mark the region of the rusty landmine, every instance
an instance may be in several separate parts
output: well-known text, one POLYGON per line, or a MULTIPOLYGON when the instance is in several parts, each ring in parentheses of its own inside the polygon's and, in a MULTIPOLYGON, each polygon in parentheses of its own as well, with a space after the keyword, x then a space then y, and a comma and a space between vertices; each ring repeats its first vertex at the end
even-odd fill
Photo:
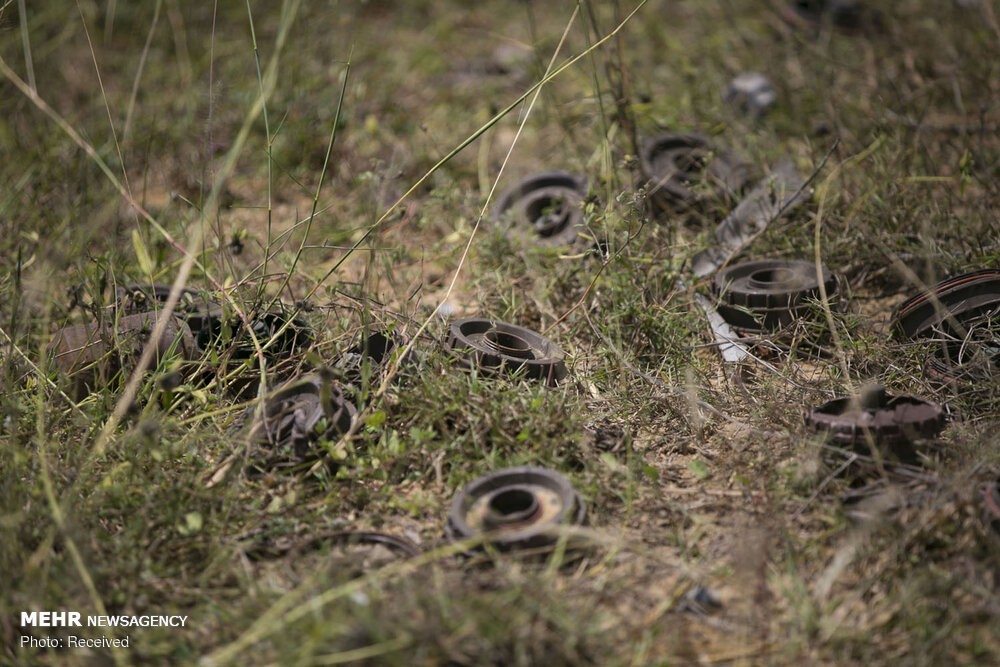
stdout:
MULTIPOLYGON (((155 311, 123 316, 115 322, 81 324, 67 327, 57 331, 47 348, 56 366, 72 377, 79 391, 86 387, 95 388, 97 381, 107 380, 119 370, 130 367, 140 356, 161 317, 155 311)), ((183 358, 192 358, 196 351, 194 338, 188 326, 181 317, 172 315, 156 345, 153 361, 154 366, 172 349, 183 358)))
POLYGON ((987 515, 987 520, 990 527, 999 534, 1000 532, 1000 478, 987 486, 984 495, 984 499, 987 515))
POLYGON ((939 282, 933 289, 916 295, 906 300, 897 308, 893 318, 893 328, 899 336, 912 339, 927 336, 936 328, 943 327, 959 338, 963 337, 961 331, 955 331, 955 323, 962 325, 1000 307, 1000 269, 987 269, 964 274, 939 282))
POLYGON ((278 541, 271 540, 264 543, 255 545, 247 551, 247 555, 256 558, 279 557, 289 553, 317 549, 325 543, 339 546, 346 549, 361 546, 382 546, 407 559, 419 556, 422 552, 419 546, 407 538, 376 531, 354 530, 341 530, 312 536, 296 542, 288 540, 278 541))
POLYGON ((334 580, 345 581, 358 578, 403 560, 408 560, 421 555, 422 551, 418 545, 407 538, 387 533, 363 530, 339 530, 304 536, 290 535, 262 540, 248 545, 244 553, 260 570, 268 572, 267 576, 291 586, 299 585, 323 570, 334 580))
MULTIPOLYGON (((116 301, 119 309, 126 314, 133 314, 161 309, 168 299, 172 289, 172 285, 156 284, 147 285, 131 284, 116 288, 116 301)), ((222 315, 222 309, 217 305, 213 305, 203 298, 199 292, 190 288, 183 288, 180 292, 174 313, 186 321, 197 341, 201 331, 222 315)))
MULTIPOLYGON (((363 368, 367 358, 373 372, 384 370, 387 364, 391 361, 396 350, 402 350, 410 341, 409 337, 393 332, 376 332, 366 336, 362 335, 358 341, 338 360, 336 366, 342 370, 348 383, 358 385, 361 381, 363 368)), ((402 365, 408 365, 416 361, 412 352, 400 361, 402 365)))
POLYGON ((492 217, 495 224, 501 225, 506 236, 517 239, 527 239, 533 244, 545 247, 566 246, 576 243, 583 220, 582 203, 589 187, 586 178, 563 171, 552 171, 534 174, 520 181, 500 195, 493 209, 492 217))
POLYGON ((895 455, 900 461, 909 462, 915 458, 911 446, 915 441, 934 439, 945 426, 945 414, 941 405, 911 396, 890 396, 883 387, 875 387, 858 397, 844 397, 832 400, 805 413, 806 426, 816 433, 826 433, 832 442, 854 449, 863 455, 869 453, 868 442, 895 455))
MULTIPOLYGON (((752 335, 779 330, 793 323, 807 313, 809 307, 808 300, 820 298, 820 283, 817 279, 816 265, 810 262, 779 260, 762 260, 733 265, 717 273, 713 282, 713 290, 719 300, 718 311, 737 333, 752 335)), ((834 275, 824 267, 822 271, 822 283, 829 299, 834 300, 837 295, 837 281, 834 275)))
MULTIPOLYGON (((266 451, 254 467, 261 469, 289 468, 319 458, 312 444, 324 437, 332 438, 348 431, 357 413, 355 406, 345 398, 339 388, 329 384, 325 387, 318 376, 307 376, 293 381, 266 399, 261 417, 253 422, 249 435, 250 440, 266 451)), ((257 405, 251 405, 244 414, 244 420, 252 418, 257 405)))
MULTIPOLYGON (((312 329, 303 319, 296 317, 292 319, 280 312, 269 312, 251 319, 251 327, 254 335, 262 347, 277 335, 277 339, 263 351, 272 359, 287 358, 307 347, 314 341, 312 329)), ((208 318, 196 336, 196 342, 201 350, 217 347, 232 350, 233 357, 237 359, 248 359, 256 356, 256 349, 245 325, 239 319, 214 316, 208 318)))
MULTIPOLYGON (((160 284, 142 285, 137 283, 116 287, 116 300, 120 308, 128 314, 145 312, 158 309, 165 304, 172 289, 172 285, 160 284)), ((196 290, 189 288, 182 288, 180 292, 176 311, 183 312, 194 310, 207 310, 207 304, 196 290)))
POLYGON ((526 549, 549 546, 559 540, 559 526, 580 526, 586 522, 586 506, 581 496, 564 476, 545 468, 525 466, 503 469, 476 479, 469 483, 452 501, 446 527, 446 534, 453 542, 491 533, 488 543, 499 550, 526 549))
POLYGON ((708 137, 698 134, 665 133, 646 139, 640 150, 640 166, 643 176, 648 182, 647 188, 655 204, 663 208, 695 204, 705 197, 706 193, 695 188, 700 183, 707 183, 709 191, 719 197, 725 198, 737 193, 745 184, 747 179, 746 168, 729 150, 714 146, 708 137))
POLYGON ((782 15, 788 23, 798 27, 817 31, 827 24, 842 32, 851 34, 860 32, 866 29, 881 29, 881 13, 866 6, 857 0, 792 0, 782 9, 782 15))
POLYGON ((544 381, 547 385, 557 385, 569 375, 564 362, 565 353, 554 343, 540 334, 520 326, 482 318, 467 318, 454 321, 450 326, 447 347, 462 354, 464 365, 477 367, 490 372, 498 370, 512 374, 523 372, 525 377, 544 381))
POLYGON ((994 340, 991 345, 986 346, 948 341, 925 361, 924 370, 927 377, 940 384, 962 390, 972 390, 985 385, 991 385, 1000 374, 1000 342, 994 340))

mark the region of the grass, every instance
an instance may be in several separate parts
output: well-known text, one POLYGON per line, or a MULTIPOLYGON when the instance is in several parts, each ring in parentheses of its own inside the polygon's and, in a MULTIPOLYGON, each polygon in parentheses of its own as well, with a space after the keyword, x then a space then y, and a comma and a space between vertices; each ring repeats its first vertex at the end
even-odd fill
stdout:
POLYGON ((887 336, 890 309, 921 286, 951 273, 998 265, 998 26, 990 2, 966 11, 948 3, 882 2, 886 30, 876 35, 808 34, 785 25, 773 7, 721 2, 648 2, 632 17, 626 3, 365 3, 201 4, 155 3, 0 5, 0 142, 8 159, 0 160, 1 263, 0 568, 0 656, 14 664, 189 663, 558 664, 995 664, 1000 657, 997 563, 1000 541, 981 518, 981 488, 1000 471, 995 429, 996 385, 962 395, 930 384, 920 368, 931 344, 902 344, 887 336), (837 333, 834 354, 772 353, 734 369, 724 366, 689 289, 677 286, 727 210, 718 200, 673 216, 648 216, 634 142, 661 130, 699 131, 738 151, 758 179, 787 155, 808 175, 834 147, 807 203, 773 224, 739 258, 820 259, 850 287, 851 307, 811 326, 837 333), (57 328, 106 316, 115 283, 171 281, 180 273, 188 285, 251 317, 280 302, 310 323, 316 341, 288 358, 265 356, 277 344, 261 337, 246 364, 227 356, 226 344, 197 361, 165 360, 134 379, 119 376, 81 398, 43 354, 57 328), (411 336, 416 360, 389 383, 375 371, 351 394, 362 413, 352 437, 322 444, 335 464, 280 474, 252 474, 250 447, 235 425, 264 377, 267 392, 298 373, 330 372, 361 332, 386 325, 411 336), (947 403, 954 417, 915 477, 884 479, 906 494, 857 523, 839 499, 859 484, 831 473, 842 461, 804 430, 801 410, 872 382, 947 403), (448 503, 465 482, 502 466, 547 465, 567 475, 589 503, 588 550, 523 557, 491 553, 468 562, 442 537, 448 503), (526 248, 495 233, 482 215, 489 194, 533 171, 556 168, 588 176, 591 186, 584 219, 603 251, 526 248), (456 316, 486 315, 545 331, 568 352, 572 384, 554 389, 460 370, 443 350, 442 302, 456 316), (135 629, 129 650, 76 652, 18 648, 20 610, 188 615, 187 627, 135 629), (426 553, 414 561, 329 545, 262 552, 261 545, 292 544, 345 527, 382 530, 419 540, 426 553), (778 90, 779 106, 758 122, 723 106, 719 94, 731 76, 749 68, 767 73, 778 90), (711 589, 723 606, 705 611, 689 602, 696 587, 711 589))

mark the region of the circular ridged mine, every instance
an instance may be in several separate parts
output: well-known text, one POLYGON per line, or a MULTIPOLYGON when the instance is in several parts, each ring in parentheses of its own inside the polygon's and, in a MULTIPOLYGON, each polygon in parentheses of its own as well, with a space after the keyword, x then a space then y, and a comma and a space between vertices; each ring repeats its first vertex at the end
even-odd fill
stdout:
MULTIPOLYGON (((719 300, 718 310, 721 316, 737 330, 747 332, 775 330, 785 327, 802 315, 807 300, 820 298, 820 285, 814 263, 802 261, 774 260, 763 260, 732 265, 717 273, 713 282, 713 289, 719 300)), ((828 298, 833 298, 837 290, 836 278, 824 266, 820 275, 828 298)))
MULTIPOLYGON (((113 317, 101 325, 97 322, 66 327, 56 332, 48 346, 56 366, 73 377, 78 388, 89 387, 93 388, 101 377, 107 379, 121 368, 130 366, 138 359, 161 318, 156 311, 122 316, 115 322, 113 317)), ((153 368, 171 348, 183 358, 192 358, 195 352, 195 342, 188 325, 178 315, 172 315, 168 320, 162 335, 157 342, 152 363, 153 368)))
POLYGON ((834 28, 846 33, 855 33, 869 25, 874 28, 878 28, 880 23, 879 13, 866 7, 857 0, 793 0, 784 7, 783 15, 790 23, 809 29, 816 30, 828 23, 834 28))
POLYGON ((452 322, 449 330, 448 347, 463 354, 465 363, 490 371, 500 369, 509 373, 523 372, 527 378, 542 380, 551 385, 557 384, 567 377, 568 373, 564 362, 565 354, 556 344, 538 333, 516 325, 480 318, 468 318, 452 322))
MULTIPOLYGON (((130 284, 116 288, 116 299, 120 307, 127 313, 135 313, 144 312, 156 309, 166 303, 172 290, 172 285, 156 284, 147 285, 137 284, 130 284)), ((185 312, 189 310, 202 310, 207 309, 207 304, 196 290, 189 288, 182 288, 179 295, 177 308, 177 312, 185 312)))
MULTIPOLYGON (((348 432, 357 413, 355 406, 345 398, 339 388, 328 384, 328 396, 324 396, 322 380, 315 376, 307 376, 291 382, 265 400, 262 416, 253 423, 250 432, 250 440, 274 450, 290 448, 293 455, 290 459, 294 463, 308 459, 314 442, 323 437, 330 437, 348 432), (321 433, 316 428, 322 419, 326 419, 326 427, 321 433)), ((246 417, 252 416, 257 408, 254 404, 247 409, 246 417)))
POLYGON ((582 203, 587 191, 587 180, 581 177, 560 170, 532 175, 518 182, 499 197, 493 211, 494 222, 503 225, 508 236, 529 240, 534 244, 547 247, 570 245, 576 242, 583 219, 582 203))
POLYGON ((586 518, 586 507, 578 493, 562 475, 540 467, 515 467, 501 470, 474 480, 455 496, 451 505, 447 526, 447 535, 454 541, 466 539, 485 533, 495 533, 490 543, 501 549, 530 548, 554 544, 558 539, 557 527, 567 525, 582 525, 586 518))
POLYGON ((966 389, 974 389, 981 386, 991 386, 1000 368, 1000 340, 988 345, 955 341, 948 341, 927 358, 924 365, 925 374, 931 379, 941 384, 966 389))
POLYGON ((709 138, 698 134, 665 133, 646 139, 640 150, 640 167, 654 201, 665 207, 674 204, 694 203, 703 197, 703 193, 695 189, 695 184, 708 181, 710 191, 719 196, 724 196, 737 192, 746 182, 745 166, 729 151, 724 149, 716 149, 709 138))
MULTIPOLYGON (((402 350, 409 342, 410 338, 396 332, 384 331, 377 331, 366 336, 361 335, 355 342, 336 362, 336 367, 342 370, 348 384, 361 384, 364 365, 368 364, 373 373, 385 369, 397 350, 402 350)), ((411 350, 404 358, 400 360, 401 368, 410 367, 416 360, 416 356, 411 350)))
MULTIPOLYGON (((296 317, 289 322, 289 318, 281 312, 267 312, 253 319, 250 324, 254 335, 262 346, 277 335, 277 340, 269 345, 265 353, 271 359, 287 358, 313 342, 312 328, 303 319, 296 317)), ((199 331, 196 340, 200 349, 205 350, 211 347, 224 345, 232 348, 233 358, 248 359, 256 356, 256 348, 246 326, 237 318, 224 319, 220 313, 220 317, 211 317, 199 331)))
MULTIPOLYGON (((172 285, 156 284, 131 284, 116 288, 116 300, 119 308, 126 314, 139 313, 161 309, 168 299, 172 289, 172 285)), ((213 319, 218 319, 222 314, 221 306, 211 304, 195 290, 190 288, 183 288, 180 292, 178 301, 173 312, 186 321, 196 339, 200 336, 202 330, 210 326, 213 319)))
POLYGON ((908 443, 918 440, 935 438, 945 426, 945 416, 943 408, 938 404, 911 396, 891 396, 879 386, 860 397, 845 397, 832 400, 806 413, 805 420, 808 427, 815 432, 828 434, 832 441, 847 446, 866 446, 870 438, 877 445, 894 445, 908 443))
POLYGON ((1000 269, 986 269, 957 276, 940 282, 932 289, 905 300, 897 309, 893 321, 893 327, 898 335, 908 338, 916 338, 929 335, 933 329, 942 325, 949 330, 954 329, 952 318, 960 324, 1000 307, 1000 269))

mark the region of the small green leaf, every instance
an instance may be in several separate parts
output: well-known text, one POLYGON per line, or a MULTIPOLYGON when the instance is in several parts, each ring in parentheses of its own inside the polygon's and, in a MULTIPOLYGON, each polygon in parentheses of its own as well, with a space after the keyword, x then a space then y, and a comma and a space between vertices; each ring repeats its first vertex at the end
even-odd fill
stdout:
POLYGON ((386 420, 386 414, 383 410, 379 409, 373 412, 365 421, 366 425, 374 429, 377 429, 382 426, 386 420))
POLYGON ((641 469, 646 477, 653 481, 657 481, 659 477, 658 470, 654 466, 646 465, 641 469))
POLYGON ((627 468, 623 465, 609 452, 604 452, 600 454, 600 459, 612 472, 627 472, 627 468))
POLYGON ((703 461, 696 459, 690 462, 688 467, 691 471, 698 479, 702 480, 706 479, 709 475, 708 465, 703 461))
POLYGON ((178 526, 178 531, 181 535, 188 536, 196 534, 201 531, 203 524, 203 516, 198 512, 190 512, 185 515, 183 525, 178 526))
POLYGON ((146 275, 151 275, 153 271, 153 265, 145 245, 137 230, 133 229, 131 233, 134 248, 141 271, 146 275))

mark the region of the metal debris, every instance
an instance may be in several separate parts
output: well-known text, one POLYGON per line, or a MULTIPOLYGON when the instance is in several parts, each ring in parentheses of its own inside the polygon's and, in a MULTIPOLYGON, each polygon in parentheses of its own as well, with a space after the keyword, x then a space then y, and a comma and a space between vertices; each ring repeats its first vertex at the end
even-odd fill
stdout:
POLYGON ((561 171, 552 171, 532 175, 520 181, 500 195, 493 210, 493 221, 502 227, 506 235, 513 238, 526 239, 539 246, 548 247, 571 245, 576 242, 583 222, 583 201, 588 189, 587 181, 584 177, 561 171))
POLYGON ((738 109, 742 112, 755 117, 762 117, 777 102, 777 94, 770 80, 759 72, 746 72, 738 75, 730 82, 722 96, 724 102, 738 109))
POLYGON ((739 336, 713 306, 709 300, 699 293, 694 293, 694 299, 697 304, 705 313, 712 329, 715 340, 718 344, 718 349, 725 362, 732 363, 737 363, 747 358, 750 354, 746 346, 739 340, 739 336))
MULTIPOLYGON (((288 467, 297 465, 317 457, 312 444, 322 438, 330 438, 348 432, 357 413, 355 406, 345 398, 338 387, 322 381, 318 376, 306 376, 289 383, 266 399, 259 419, 254 421, 249 434, 250 440, 268 449, 267 463, 260 467, 288 467)), ((257 406, 251 404, 244 416, 250 418, 257 406)))
POLYGON ((722 608, 723 604, 717 595, 710 589, 703 586, 694 586, 685 595, 683 600, 679 606, 679 610, 697 614, 706 614, 722 608))
POLYGON ((446 528, 449 539, 457 541, 492 532, 489 543, 501 550, 541 547, 553 544, 559 539, 558 530, 560 526, 582 525, 586 519, 586 507, 581 496, 563 476, 548 469, 537 467, 514 467, 500 470, 474 480, 455 496, 451 505, 446 528))
POLYGON ((569 375, 564 362, 565 353, 554 343, 540 334, 520 326, 482 318, 465 318, 451 323, 447 344, 449 348, 462 354, 464 363, 490 371, 501 370, 511 374, 521 372, 528 378, 542 380, 551 385, 557 385, 569 375))
POLYGON ((855 33, 867 28, 881 29, 881 16, 879 12, 866 6, 857 0, 793 0, 783 7, 782 16, 793 25, 811 30, 818 30, 827 24, 844 33, 855 33))
POLYGON ((692 269, 695 276, 701 277, 711 274, 723 266, 728 259, 782 214, 791 210, 810 197, 804 187, 805 181, 790 161, 785 160, 773 172, 752 190, 716 228, 716 235, 719 245, 700 252, 692 260, 692 269))
POLYGON ((991 527, 1000 534, 1000 478, 987 486, 984 495, 984 499, 987 512, 987 519, 991 527))

